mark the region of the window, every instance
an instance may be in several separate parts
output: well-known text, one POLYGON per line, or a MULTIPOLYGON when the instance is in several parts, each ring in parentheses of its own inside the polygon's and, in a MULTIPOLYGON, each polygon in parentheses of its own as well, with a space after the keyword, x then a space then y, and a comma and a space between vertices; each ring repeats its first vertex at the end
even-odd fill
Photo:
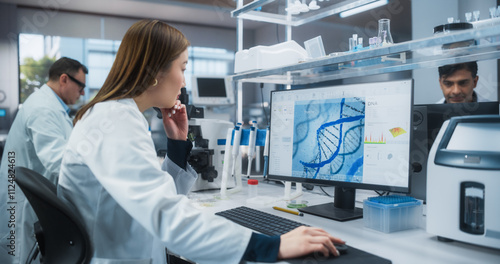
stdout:
MULTIPOLYGON (((41 86, 48 81, 48 71, 53 62, 61 57, 69 57, 79 61, 88 67, 89 71, 86 81, 85 95, 81 97, 79 101, 74 107, 78 108, 82 105, 90 100, 98 91, 104 82, 110 70, 121 42, 113 40, 73 38, 54 36, 49 36, 30 34, 20 34, 19 40, 20 90, 20 103, 23 103, 26 98, 37 88, 41 86)), ((234 51, 223 49, 199 47, 188 47, 189 59, 188 66, 185 74, 187 90, 190 91, 191 83, 191 76, 195 74, 200 75, 227 75, 233 73, 234 51)))
POLYGON ((190 91, 192 75, 228 75, 233 73, 234 65, 234 52, 223 49, 212 48, 196 47, 188 47, 189 56, 188 67, 185 73, 186 83, 186 87, 188 91, 190 91))

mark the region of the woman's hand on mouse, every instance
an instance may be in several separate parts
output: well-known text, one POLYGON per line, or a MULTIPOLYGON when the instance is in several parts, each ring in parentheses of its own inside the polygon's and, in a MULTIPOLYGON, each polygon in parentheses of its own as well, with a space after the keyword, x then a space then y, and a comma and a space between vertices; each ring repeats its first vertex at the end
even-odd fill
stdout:
POLYGON ((344 244, 345 242, 339 238, 334 237, 332 236, 322 229, 318 228, 301 226, 285 234, 281 235, 281 241, 278 256, 279 259, 285 259, 298 257, 315 252, 320 252, 325 256, 332 254, 335 256, 339 256, 339 252, 334 248, 334 243, 340 244, 344 244))

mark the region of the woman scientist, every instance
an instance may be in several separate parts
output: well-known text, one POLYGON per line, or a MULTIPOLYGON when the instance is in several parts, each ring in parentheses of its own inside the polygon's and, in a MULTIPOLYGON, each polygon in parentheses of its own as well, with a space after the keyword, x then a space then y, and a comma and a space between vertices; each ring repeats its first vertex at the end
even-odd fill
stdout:
POLYGON ((83 219, 93 244, 94 252, 92 263, 164 263, 165 247, 174 252, 199 263, 238 263, 242 260, 259 261, 274 261, 279 258, 291 258, 318 251, 326 255, 339 253, 332 243, 344 243, 318 228, 300 227, 280 237, 270 237, 255 233, 223 218, 197 210, 190 203, 185 195, 195 181, 197 174, 186 162, 192 144, 186 140, 188 123, 185 107, 177 99, 184 84, 184 73, 188 59, 188 41, 180 31, 162 22, 155 20, 143 20, 134 24, 125 34, 108 77, 95 98, 78 112, 75 118, 75 125, 63 157, 58 186, 58 195, 74 205, 83 219), (162 165, 158 163, 152 139, 148 134, 148 124, 142 113, 150 107, 162 108, 164 126, 168 139, 167 157, 162 165))

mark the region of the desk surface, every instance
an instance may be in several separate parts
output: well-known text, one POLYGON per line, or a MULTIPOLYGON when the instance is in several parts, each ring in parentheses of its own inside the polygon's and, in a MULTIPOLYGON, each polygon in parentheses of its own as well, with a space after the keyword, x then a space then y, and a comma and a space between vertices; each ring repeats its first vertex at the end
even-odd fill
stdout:
MULTIPOLYGON (((217 212, 243 205, 313 226, 321 227, 331 234, 344 240, 348 245, 390 260, 395 264, 430 263, 442 264, 447 263, 500 263, 500 250, 493 249, 459 242, 444 242, 438 241, 436 236, 425 232, 425 216, 423 216, 421 228, 390 233, 384 233, 365 227, 362 219, 345 222, 339 222, 307 214, 302 217, 272 209, 272 206, 286 207, 286 202, 282 200, 263 205, 246 203, 247 193, 246 184, 243 180, 243 190, 237 193, 228 194, 228 199, 222 200, 213 198, 218 195, 218 191, 202 191, 189 194, 190 198, 195 206, 209 212, 217 212)), ((266 183, 259 180, 259 196, 280 198, 284 193, 284 186, 271 183, 266 183)), ((333 201, 333 198, 322 195, 317 186, 313 192, 306 192, 298 199, 308 201, 309 205, 319 204, 333 201)), ((376 196, 375 192, 365 193, 363 190, 357 199, 357 206, 361 208, 362 195, 376 196)), ((334 188, 325 188, 332 192, 334 188)), ((278 263, 293 263, 282 261, 278 263)))

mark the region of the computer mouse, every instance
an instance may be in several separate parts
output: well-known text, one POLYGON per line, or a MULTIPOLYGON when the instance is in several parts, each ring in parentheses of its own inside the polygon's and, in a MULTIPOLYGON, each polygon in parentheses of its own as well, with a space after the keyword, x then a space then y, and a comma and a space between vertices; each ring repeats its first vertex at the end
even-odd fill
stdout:
MULTIPOLYGON (((336 257, 332 254, 328 254, 330 255, 328 257, 324 256, 321 252, 315 252, 305 256, 304 259, 310 260, 312 259, 317 260, 317 261, 330 259, 336 257)), ((340 254, 340 256, 347 253, 348 251, 348 246, 344 244, 334 244, 334 245, 339 252, 340 254)))
POLYGON ((334 244, 335 248, 338 250, 341 255, 347 252, 348 248, 349 247, 345 244, 334 244))

